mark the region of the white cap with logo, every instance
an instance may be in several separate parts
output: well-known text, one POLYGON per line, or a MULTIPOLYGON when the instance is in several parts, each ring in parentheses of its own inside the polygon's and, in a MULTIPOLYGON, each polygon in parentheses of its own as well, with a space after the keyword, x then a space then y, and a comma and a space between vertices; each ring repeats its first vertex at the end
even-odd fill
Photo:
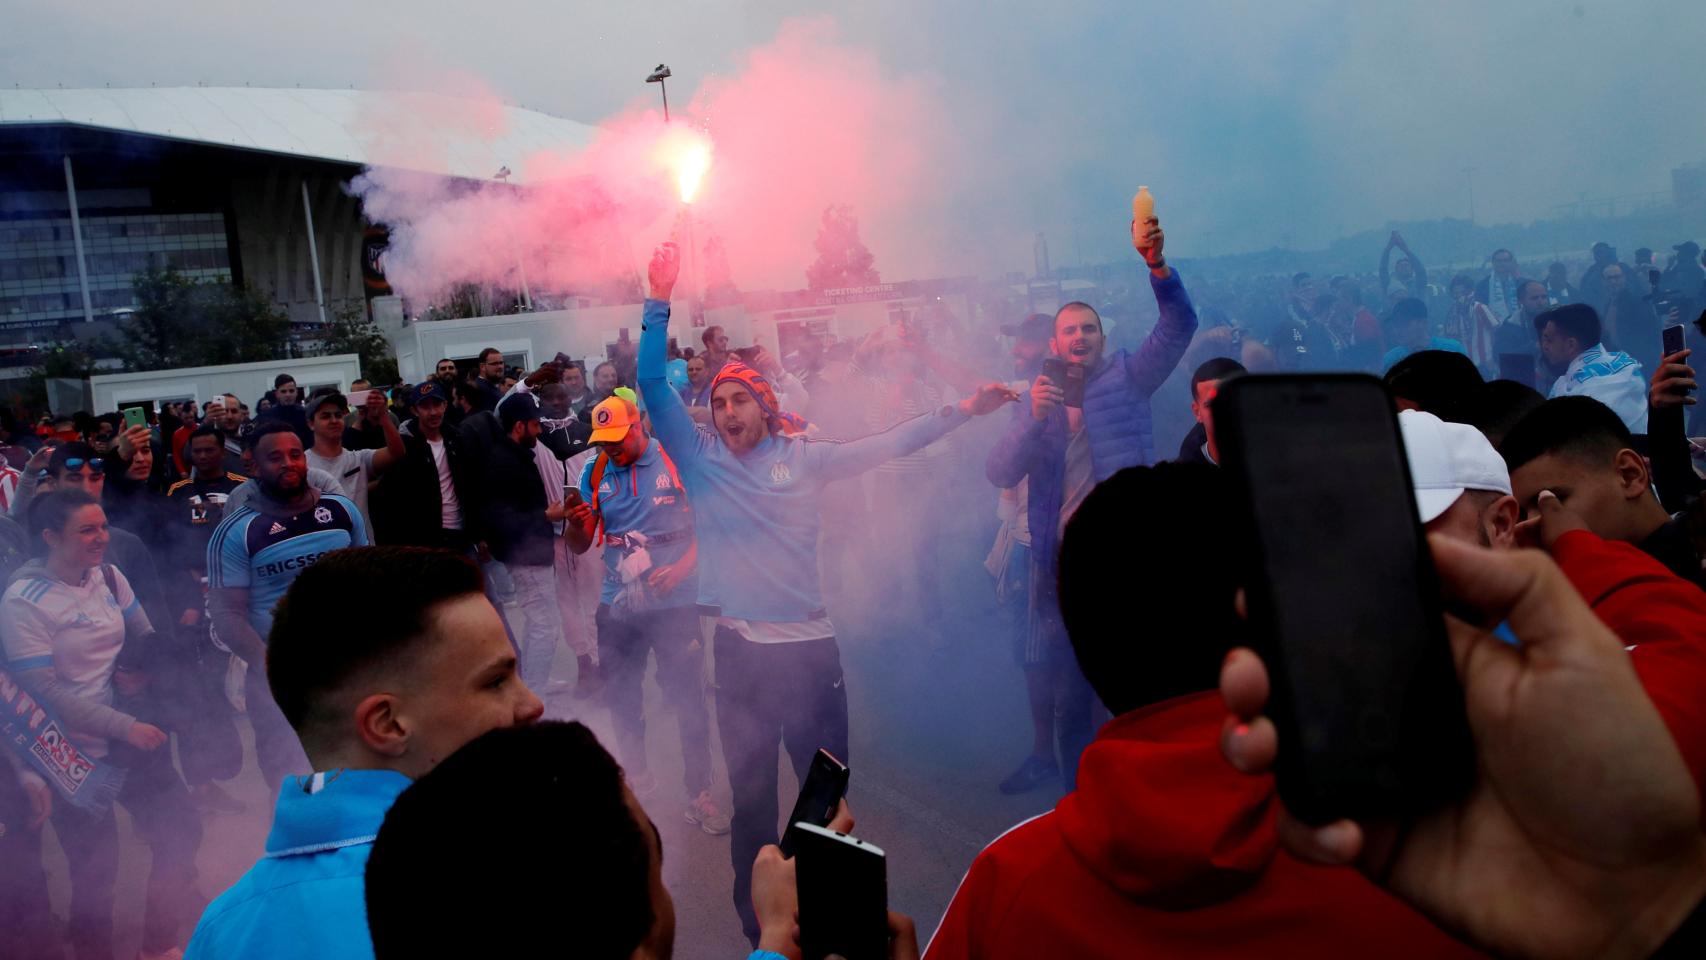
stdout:
POLYGON ((1483 434, 1470 425, 1443 421, 1433 414, 1407 409, 1399 413, 1399 422, 1408 458, 1418 511, 1424 524, 1439 517, 1468 490, 1481 490, 1512 494, 1512 488, 1506 463, 1483 434))

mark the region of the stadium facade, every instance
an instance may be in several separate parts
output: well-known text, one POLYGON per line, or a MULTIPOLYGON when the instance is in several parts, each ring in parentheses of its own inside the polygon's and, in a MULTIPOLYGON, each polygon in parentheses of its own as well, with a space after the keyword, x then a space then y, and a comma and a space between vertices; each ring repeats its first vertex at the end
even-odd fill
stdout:
POLYGON ((44 344, 92 338, 110 331, 136 304, 131 282, 137 271, 171 265, 193 278, 244 283, 274 299, 303 330, 386 289, 374 261, 384 235, 367 224, 345 185, 367 165, 400 166, 460 179, 488 179, 538 151, 575 149, 591 141, 593 127, 510 106, 485 131, 432 122, 447 111, 468 114, 470 104, 449 98, 381 91, 178 87, 130 89, 0 90, 0 378, 19 375, 44 344), (434 146, 395 164, 381 161, 375 131, 430 130, 434 146))

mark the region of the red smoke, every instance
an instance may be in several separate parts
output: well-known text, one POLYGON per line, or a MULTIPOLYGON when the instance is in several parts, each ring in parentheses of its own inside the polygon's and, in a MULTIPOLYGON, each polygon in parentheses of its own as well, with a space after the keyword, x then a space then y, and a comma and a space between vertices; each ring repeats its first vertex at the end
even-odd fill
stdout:
MULTIPOLYGON (((947 119, 922 82, 891 76, 870 53, 839 44, 832 21, 790 21, 773 42, 749 53, 732 76, 707 78, 669 126, 655 110, 636 108, 601 123, 593 144, 575 154, 526 157, 515 170, 525 188, 445 179, 392 168, 369 169, 354 185, 369 218, 393 227, 385 268, 392 286, 421 307, 464 281, 516 289, 519 264, 534 291, 587 291, 640 275, 652 245, 667 238, 681 204, 684 169, 710 158, 693 202, 699 245, 720 238, 737 285, 745 289, 802 287, 822 211, 834 202, 852 205, 878 269, 895 278, 937 275, 947 267, 933 214, 947 185, 940 173, 947 119)), ((462 107, 455 125, 465 134, 471 121, 488 126, 497 112, 462 107)), ((415 141, 422 130, 412 126, 406 136, 415 141)))

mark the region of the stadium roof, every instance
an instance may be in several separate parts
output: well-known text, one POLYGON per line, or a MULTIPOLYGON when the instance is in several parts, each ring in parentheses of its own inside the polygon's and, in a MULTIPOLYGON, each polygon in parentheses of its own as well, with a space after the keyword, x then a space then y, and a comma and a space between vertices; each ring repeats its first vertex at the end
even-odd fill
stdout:
POLYGON ((522 161, 541 152, 567 152, 590 144, 596 129, 585 124, 494 102, 409 92, 318 89, 225 87, 108 88, 104 89, 0 89, 0 131, 9 126, 63 124, 238 149, 364 165, 399 167, 464 178, 490 179, 504 166, 516 170, 511 182, 523 181, 522 161))

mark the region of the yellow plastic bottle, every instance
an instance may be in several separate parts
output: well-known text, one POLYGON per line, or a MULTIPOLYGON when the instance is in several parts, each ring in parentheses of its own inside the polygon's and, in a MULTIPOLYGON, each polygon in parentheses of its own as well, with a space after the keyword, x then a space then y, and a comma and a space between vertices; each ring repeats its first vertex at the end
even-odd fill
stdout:
POLYGON ((1141 186, 1132 201, 1132 212, 1134 222, 1142 224, 1154 216, 1154 198, 1147 186, 1141 186))

